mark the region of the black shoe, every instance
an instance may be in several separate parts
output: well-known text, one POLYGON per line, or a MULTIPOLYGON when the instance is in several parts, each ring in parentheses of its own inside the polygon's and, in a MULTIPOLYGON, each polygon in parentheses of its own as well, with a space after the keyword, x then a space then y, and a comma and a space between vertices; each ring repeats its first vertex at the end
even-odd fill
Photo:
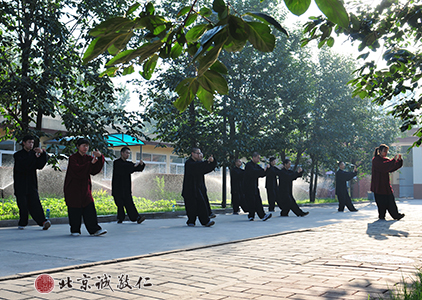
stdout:
POLYGON ((309 214, 309 212, 302 212, 304 213, 301 215, 299 216, 303 217, 309 214))
POLYGON ((268 213, 263 217, 262 221, 265 221, 269 219, 270 217, 271 219, 272 214, 271 213, 268 213))
POLYGON ((280 216, 283 217, 288 217, 288 215, 283 215, 280 211, 280 216))
POLYGON ((338 210, 338 212, 344 212, 344 210, 338 210))
POLYGON ((124 222, 122 220, 118 220, 117 223, 120 224, 124 222))
POLYGON ((187 223, 187 226, 189 227, 193 227, 196 225, 193 223, 187 223))
POLYGON ((239 212, 233 212, 233 215, 239 215, 239 212))
POLYGON ((398 214, 400 215, 396 218, 395 219, 395 220, 399 220, 403 218, 405 215, 406 214, 398 214))
POLYGON ((211 213, 209 217, 211 220, 211 218, 215 218, 217 216, 213 213, 211 213))
POLYGON ((358 212, 358 210, 356 209, 352 210, 349 211, 351 212, 358 212))
POLYGON ((146 217, 144 216, 139 215, 137 219, 137 223, 140 224, 144 221, 145 221, 146 217))
POLYGON ((214 225, 216 223, 212 220, 211 220, 205 225, 203 226, 208 227, 210 227, 214 225))

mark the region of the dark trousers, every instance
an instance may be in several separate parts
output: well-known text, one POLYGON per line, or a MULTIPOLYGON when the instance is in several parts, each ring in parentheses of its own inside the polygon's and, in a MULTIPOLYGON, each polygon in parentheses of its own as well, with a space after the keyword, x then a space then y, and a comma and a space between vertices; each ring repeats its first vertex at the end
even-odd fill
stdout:
POLYGON ((115 195, 114 200, 117 207, 117 217, 118 221, 124 221, 125 217, 125 209, 130 220, 134 222, 138 220, 139 214, 133 202, 133 199, 131 195, 127 195, 129 196, 117 197, 115 195))
POLYGON ((102 228, 98 224, 97 216, 94 201, 87 206, 82 208, 76 208, 68 207, 68 216, 70 228, 71 233, 81 233, 81 225, 82 217, 84 223, 87 230, 90 234, 93 234, 102 228))
POLYGON ((240 211, 241 199, 241 195, 238 193, 234 193, 233 192, 231 201, 232 203, 233 211, 234 213, 238 213, 240 211))
POLYGON ((283 216, 288 216, 290 210, 294 212, 297 216, 302 216, 304 213, 299 207, 294 198, 289 195, 285 195, 284 197, 281 197, 280 201, 281 211, 280 215, 283 216))
POLYGON ((277 199, 276 191, 267 189, 267 198, 269 205, 269 211, 273 211, 275 210, 275 206, 277 199))
POLYGON ((248 217, 250 218, 254 218, 256 213, 260 219, 264 218, 265 214, 262 204, 262 200, 259 194, 257 194, 249 198, 249 202, 248 206, 249 212, 248 217))
POLYGON ((375 201, 377 205, 378 209, 379 217, 381 219, 385 219, 386 211, 388 211, 392 218, 395 219, 399 218, 400 216, 395 200, 395 198, 393 194, 387 195, 375 194, 374 192, 375 201))
POLYGON ((356 209, 352 203, 351 199, 348 193, 346 192, 342 193, 339 193, 337 196, 339 204, 338 211, 344 211, 345 205, 349 210, 350 211, 355 211, 356 209))
POLYGON ((209 214, 210 216, 209 207, 208 209, 209 204, 207 204, 205 198, 201 195, 198 197, 184 197, 185 208, 188 219, 187 224, 195 224, 197 216, 202 225, 206 225, 210 221, 209 214))
POLYGON ((18 224, 20 226, 28 226, 28 218, 30 214, 35 222, 41 227, 46 220, 45 216, 39 197, 38 192, 35 190, 29 192, 25 194, 16 195, 17 203, 19 209, 19 213, 20 217, 18 224))

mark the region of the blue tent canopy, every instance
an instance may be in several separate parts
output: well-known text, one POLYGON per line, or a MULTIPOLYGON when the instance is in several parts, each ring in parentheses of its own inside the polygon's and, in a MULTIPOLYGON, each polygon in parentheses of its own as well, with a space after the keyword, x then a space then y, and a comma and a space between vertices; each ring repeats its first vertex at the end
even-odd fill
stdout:
POLYGON ((138 139, 126 134, 121 133, 117 133, 115 134, 111 134, 107 136, 108 143, 109 143, 111 147, 127 146, 131 146, 144 145, 144 143, 138 139))

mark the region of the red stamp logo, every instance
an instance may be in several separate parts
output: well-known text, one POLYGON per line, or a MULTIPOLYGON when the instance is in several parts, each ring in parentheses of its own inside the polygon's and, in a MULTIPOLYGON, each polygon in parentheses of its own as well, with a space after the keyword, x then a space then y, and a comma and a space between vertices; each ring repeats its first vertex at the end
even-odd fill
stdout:
POLYGON ((51 292, 54 288, 54 280, 50 275, 46 274, 40 274, 36 279, 34 283, 35 287, 36 290, 40 293, 46 294, 51 292))

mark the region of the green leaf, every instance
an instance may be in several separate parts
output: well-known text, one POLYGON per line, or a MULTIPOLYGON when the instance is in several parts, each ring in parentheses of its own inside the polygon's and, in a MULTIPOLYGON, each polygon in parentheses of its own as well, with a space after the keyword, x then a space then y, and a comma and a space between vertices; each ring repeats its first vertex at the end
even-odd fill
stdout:
POLYGON ((104 71, 101 73, 100 73, 99 77, 102 77, 106 75, 110 77, 114 77, 116 73, 119 68, 120 67, 111 67, 109 68, 108 68, 104 71))
POLYGON ((348 14, 343 5, 341 0, 315 0, 316 3, 319 8, 330 21, 334 23, 339 25, 344 28, 348 28, 349 26, 349 18, 348 14))
POLYGON ((268 25, 262 23, 256 22, 247 22, 248 26, 249 37, 248 40, 252 43, 253 47, 260 51, 265 52, 272 52, 275 46, 275 36, 270 33, 270 29, 268 25))
POLYGON ((153 73, 156 66, 157 62, 159 56, 157 54, 153 54, 144 64, 143 67, 143 71, 139 73, 144 77, 144 78, 148 80, 151 79, 153 73))
POLYGON ((328 40, 323 40, 318 43, 318 47, 319 49, 323 47, 323 46, 326 42, 328 40))
POLYGON ((199 12, 200 15, 206 17, 210 17, 208 16, 212 15, 212 10, 206 7, 202 7, 199 12))
POLYGON ((249 35, 247 29, 248 25, 241 18, 231 15, 230 15, 228 20, 229 30, 230 34, 233 39, 241 41, 245 41, 247 40, 249 35))
POLYGON ((225 41, 223 41, 223 42, 219 44, 214 46, 205 56, 200 58, 199 61, 198 76, 201 76, 204 72, 208 70, 208 68, 216 62, 223 46, 225 41))
POLYGON ((210 30, 209 30, 204 34, 203 35, 200 40, 200 45, 201 45, 193 57, 192 60, 193 61, 202 53, 208 48, 210 44, 212 39, 222 30, 224 29, 226 25, 219 25, 210 30))
POLYGON ((115 41, 107 50, 112 55, 118 55, 116 54, 122 50, 122 49, 126 47, 127 44, 133 35, 133 34, 132 30, 131 32, 122 35, 117 39, 115 41))
POLYGON ((291 12, 296 15, 299 16, 306 12, 310 6, 311 0, 284 0, 285 3, 290 12, 291 12))
POLYGON ((134 69, 133 65, 129 65, 131 66, 124 68, 123 73, 121 74, 125 75, 128 75, 134 73, 135 70, 134 69))
POLYGON ((133 22, 132 20, 121 17, 114 17, 103 22, 98 25, 89 32, 90 35, 96 37, 103 35, 111 34, 115 34, 119 32, 120 31, 127 31, 133 28, 133 22))
POLYGON ((191 7, 192 6, 186 6, 179 10, 178 14, 177 12, 177 17, 179 17, 186 14, 190 11, 191 7))
POLYGON ((369 52, 362 54, 357 57, 357 59, 362 59, 360 58, 365 59, 369 56, 370 52, 369 52))
POLYGON ((186 37, 187 42, 196 42, 203 34, 206 30, 207 30, 208 26, 207 24, 201 24, 193 27, 188 31, 185 37, 186 37))
POLYGON ((146 5, 145 10, 149 15, 153 15, 155 12, 155 10, 153 4, 150 2, 149 1, 146 5))
POLYGON ((190 25, 196 21, 198 15, 196 14, 193 14, 189 15, 186 21, 185 27, 186 25, 186 27, 190 25))
POLYGON ((210 112, 212 111, 213 102, 214 102, 214 95, 205 89, 200 85, 199 84, 197 95, 199 99, 206 109, 210 112))
POLYGON ((209 68, 212 70, 222 74, 228 74, 228 70, 226 66, 218 60, 209 68))
POLYGON ((198 90, 199 85, 197 79, 195 78, 187 78, 178 84, 178 85, 175 90, 178 93, 179 97, 173 104, 179 111, 184 111, 190 104, 194 98, 198 90))
POLYGON ((138 48, 134 50, 127 50, 120 53, 108 62, 107 62, 106 66, 112 66, 123 63, 126 63, 132 60, 132 59, 139 58, 138 63, 142 62, 146 59, 151 56, 160 49, 163 44, 161 41, 155 41, 157 42, 149 43, 145 44, 138 48))
POLYGON ((130 6, 126 12, 125 16, 126 14, 126 16, 130 15, 140 7, 141 5, 140 3, 136 2, 136 3, 130 6))
POLYGON ((334 43, 334 39, 335 38, 331 37, 329 39, 328 37, 327 44, 329 47, 333 47, 334 43))
POLYGON ((287 31, 282 27, 278 21, 277 21, 272 17, 266 14, 258 12, 247 12, 246 15, 249 15, 260 20, 265 23, 265 24, 274 26, 276 29, 283 33, 288 37, 289 36, 287 31))
POLYGON ((216 91, 221 95, 227 94, 228 92, 228 87, 227 82, 224 77, 220 74, 214 71, 210 70, 209 70, 197 78, 198 83, 205 89, 211 93, 215 93, 213 92, 216 91))
POLYGON ((237 52, 242 50, 246 44, 247 41, 244 41, 234 40, 231 38, 227 40, 225 45, 224 48, 226 51, 231 52, 237 52))
POLYGON ((119 34, 115 34, 113 35, 108 35, 94 39, 90 44, 84 54, 83 59, 83 64, 85 64, 94 59, 101 54, 107 50, 121 35, 119 34))
POLYGON ((172 48, 170 52, 170 57, 174 59, 180 56, 182 52, 183 48, 177 41, 172 48))
POLYGON ((226 11, 226 6, 224 0, 214 0, 213 3, 213 10, 218 13, 220 13, 224 12, 225 9, 226 11))

